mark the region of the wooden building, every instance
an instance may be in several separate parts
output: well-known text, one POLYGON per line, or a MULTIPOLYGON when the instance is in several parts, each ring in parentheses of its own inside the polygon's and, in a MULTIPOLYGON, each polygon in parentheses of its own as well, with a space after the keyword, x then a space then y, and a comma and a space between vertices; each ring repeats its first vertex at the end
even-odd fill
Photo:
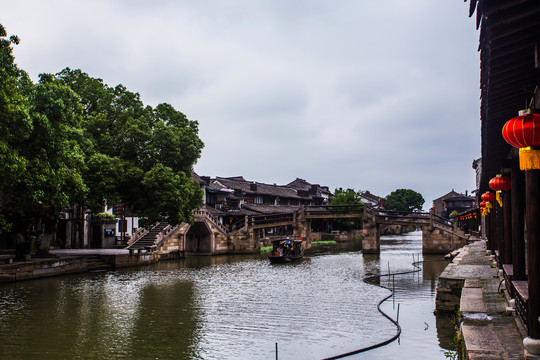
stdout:
POLYGON ((540 169, 536 168, 540 161, 540 154, 535 147, 519 150, 508 142, 502 134, 503 128, 508 121, 516 117, 520 110, 528 109, 533 113, 538 113, 540 108, 540 0, 469 0, 470 9, 469 15, 475 17, 479 35, 481 106, 481 160, 475 162, 475 169, 480 170, 478 180, 478 195, 491 201, 484 201, 485 227, 488 248, 497 254, 499 268, 504 271, 509 292, 516 299, 517 311, 527 328, 528 336, 524 341, 525 348, 531 354, 540 355, 540 169), (511 188, 500 192, 496 202, 488 192, 494 193, 490 183, 498 174, 510 179, 511 188))
POLYGON ((468 195, 467 192, 465 194, 461 194, 452 189, 452 191, 434 200, 433 201, 432 210, 435 215, 442 217, 449 218, 450 214, 455 213, 455 214, 464 212, 476 206, 476 199, 468 195))
POLYGON ((243 220, 245 216, 270 214, 291 213, 297 210, 302 206, 320 205, 327 204, 332 194, 327 187, 309 183, 305 180, 299 178, 286 185, 269 184, 246 180, 242 176, 230 177, 214 177, 200 176, 193 172, 194 179, 199 182, 204 192, 204 207, 225 225, 231 224, 243 220))

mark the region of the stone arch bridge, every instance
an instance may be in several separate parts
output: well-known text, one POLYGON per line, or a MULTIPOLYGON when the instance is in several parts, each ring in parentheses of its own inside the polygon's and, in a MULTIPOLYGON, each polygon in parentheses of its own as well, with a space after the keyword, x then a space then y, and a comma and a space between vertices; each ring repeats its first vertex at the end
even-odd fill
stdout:
POLYGON ((436 215, 431 212, 408 212, 390 211, 382 209, 376 209, 370 206, 365 207, 363 222, 363 253, 380 253, 380 225, 397 225, 410 226, 422 229, 423 253, 446 253, 464 246, 470 237, 457 227, 457 223, 453 223, 447 219, 436 215))
POLYGON ((204 207, 194 211, 194 224, 183 223, 176 226, 171 226, 165 222, 158 224, 149 230, 139 229, 134 235, 128 247, 131 252, 144 253, 151 253, 161 258, 174 257, 186 254, 198 254, 209 255, 231 253, 258 253, 264 229, 286 226, 290 226, 293 232, 292 236, 305 239, 307 249, 311 248, 311 222, 316 219, 341 219, 354 218, 363 220, 363 236, 362 245, 364 253, 378 253, 380 249, 380 225, 385 224, 417 226, 423 228, 423 249, 424 253, 445 252, 463 246, 467 237, 458 230, 454 230, 447 220, 436 217, 428 213, 411 213, 383 212, 366 205, 336 205, 332 206, 304 206, 293 212, 248 216, 236 223, 226 226, 208 212, 204 207))

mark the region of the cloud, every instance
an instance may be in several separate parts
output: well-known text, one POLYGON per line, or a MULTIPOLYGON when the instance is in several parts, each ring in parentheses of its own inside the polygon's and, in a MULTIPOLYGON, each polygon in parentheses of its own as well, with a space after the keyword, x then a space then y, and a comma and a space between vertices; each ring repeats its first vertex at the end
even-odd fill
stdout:
POLYGON ((362 189, 384 196, 397 188, 411 187, 424 194, 427 203, 453 189, 460 191, 474 188, 473 159, 479 156, 479 108, 477 34, 466 3, 421 0, 375 2, 314 0, 284 1, 241 0, 234 2, 211 0, 190 1, 162 0, 152 2, 119 0, 89 2, 21 0, 4 4, 0 20, 9 33, 20 35, 22 42, 15 50, 17 62, 36 79, 40 72, 57 72, 67 67, 80 69, 112 86, 121 83, 131 91, 139 92, 144 102, 153 106, 165 101, 200 123, 200 135, 206 146, 195 170, 203 175, 220 176, 242 175, 252 180, 271 183, 287 183, 298 177, 328 186, 362 189))

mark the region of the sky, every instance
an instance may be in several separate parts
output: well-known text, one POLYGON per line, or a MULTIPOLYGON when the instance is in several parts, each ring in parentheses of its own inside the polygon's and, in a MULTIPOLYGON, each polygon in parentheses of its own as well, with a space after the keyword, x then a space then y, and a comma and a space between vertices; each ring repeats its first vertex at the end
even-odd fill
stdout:
POLYGON ((199 136, 206 145, 194 171, 203 176, 243 176, 246 180, 284 185, 298 178, 333 189, 348 188, 385 196, 397 189, 412 189, 422 194, 429 210, 433 200, 453 190, 463 193, 475 190, 475 177, 471 162, 480 156, 479 74, 478 33, 474 18, 468 18, 468 3, 457 0, 391 0, 383 1, 351 0, 91 0, 16 0, 1 0, 0 21, 9 35, 18 35, 21 41, 14 49, 15 62, 37 82, 41 73, 56 73, 67 67, 81 70, 111 86, 122 84, 130 91, 139 93, 146 106, 168 103, 199 124, 199 136))

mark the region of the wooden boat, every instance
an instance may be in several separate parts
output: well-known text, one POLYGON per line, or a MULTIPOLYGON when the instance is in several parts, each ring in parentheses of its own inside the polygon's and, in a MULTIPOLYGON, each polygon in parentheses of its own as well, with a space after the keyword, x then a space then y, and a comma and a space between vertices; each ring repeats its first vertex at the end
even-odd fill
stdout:
POLYGON ((280 239, 272 241, 273 249, 268 257, 271 263, 284 263, 297 261, 301 261, 304 253, 302 245, 302 239, 280 239))

